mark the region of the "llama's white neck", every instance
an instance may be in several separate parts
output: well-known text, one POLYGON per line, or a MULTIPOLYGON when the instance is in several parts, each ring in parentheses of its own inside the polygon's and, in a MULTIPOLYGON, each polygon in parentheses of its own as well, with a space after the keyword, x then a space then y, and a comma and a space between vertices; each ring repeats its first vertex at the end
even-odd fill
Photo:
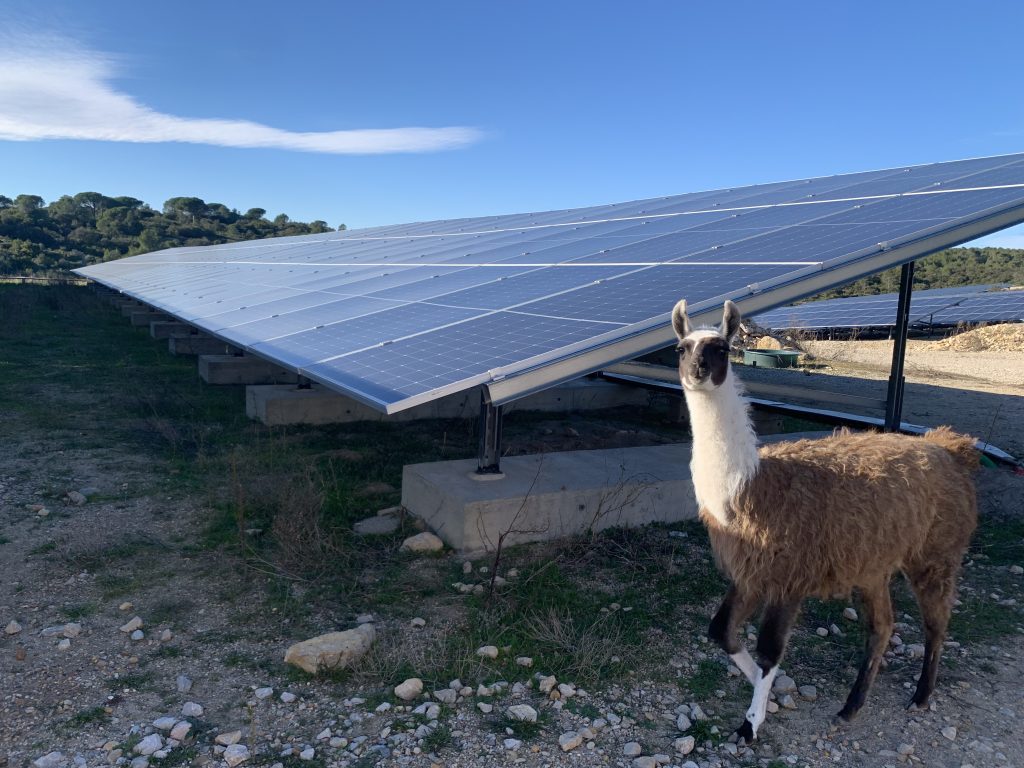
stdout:
POLYGON ((723 526, 727 526, 729 521, 728 506, 731 499, 757 471, 759 461, 755 432, 749 416, 749 407, 739 382, 730 370, 723 384, 710 390, 685 391, 693 439, 691 470, 698 505, 706 510, 723 526))

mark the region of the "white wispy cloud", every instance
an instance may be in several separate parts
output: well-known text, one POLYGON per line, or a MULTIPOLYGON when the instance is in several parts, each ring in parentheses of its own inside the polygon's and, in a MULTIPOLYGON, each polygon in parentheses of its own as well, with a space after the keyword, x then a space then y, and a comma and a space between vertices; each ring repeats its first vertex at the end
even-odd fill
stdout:
POLYGON ((336 154, 369 154, 425 152, 462 148, 481 139, 481 130, 471 127, 407 127, 308 132, 283 130, 247 120, 184 117, 155 111, 113 85, 118 69, 116 58, 85 49, 59 37, 9 36, 0 40, 0 140, 74 139, 119 142, 182 142, 244 148, 270 148, 336 154))

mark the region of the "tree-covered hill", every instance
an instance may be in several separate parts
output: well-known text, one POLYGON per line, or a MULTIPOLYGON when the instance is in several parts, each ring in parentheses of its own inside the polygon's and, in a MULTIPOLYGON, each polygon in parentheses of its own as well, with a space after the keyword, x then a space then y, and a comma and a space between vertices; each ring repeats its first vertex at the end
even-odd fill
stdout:
POLYGON ((284 213, 269 221, 263 208, 252 208, 242 214, 219 203, 208 203, 197 197, 175 197, 167 200, 160 211, 133 197, 110 197, 94 192, 83 192, 72 196, 66 195, 48 204, 38 195, 21 194, 12 199, 0 194, 0 275, 46 275, 89 264, 169 247, 205 245, 278 236, 310 234, 333 231, 324 221, 294 222, 284 213))

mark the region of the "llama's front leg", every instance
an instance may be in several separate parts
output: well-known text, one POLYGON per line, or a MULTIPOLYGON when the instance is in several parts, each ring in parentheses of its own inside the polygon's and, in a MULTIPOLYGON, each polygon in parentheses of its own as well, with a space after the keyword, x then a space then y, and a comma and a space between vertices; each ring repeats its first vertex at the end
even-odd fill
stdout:
POLYGON ((856 681, 849 694, 846 703, 836 716, 838 720, 847 722, 853 719, 862 707, 879 669, 884 652, 887 646, 893 630, 893 613, 889 589, 889 579, 887 575, 883 582, 861 590, 861 600, 868 631, 865 646, 865 654, 856 681))
POLYGON ((747 649, 737 638, 738 629, 749 617, 758 604, 756 598, 742 593, 735 585, 731 585, 729 590, 709 627, 708 636, 728 653, 730 658, 743 673, 751 684, 755 685, 760 675, 760 671, 747 649))
POLYGON ((772 604, 767 607, 760 627, 756 651, 758 658, 758 676, 754 686, 754 693, 743 724, 736 730, 735 735, 739 744, 754 742, 756 738, 758 730, 766 717, 767 704, 773 683, 789 637, 793 622, 799 609, 799 602, 772 604))

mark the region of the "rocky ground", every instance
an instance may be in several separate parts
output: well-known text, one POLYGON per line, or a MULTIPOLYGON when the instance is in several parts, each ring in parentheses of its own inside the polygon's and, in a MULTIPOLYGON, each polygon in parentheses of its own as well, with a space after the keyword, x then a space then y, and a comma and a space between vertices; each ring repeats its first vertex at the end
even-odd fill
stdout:
MULTIPOLYGON (((382 514, 381 535, 358 536, 355 522, 394 504, 402 456, 460 456, 472 451, 472 434, 453 422, 402 428, 401 432, 355 429, 263 430, 232 420, 241 396, 200 387, 187 363, 167 364, 144 340, 77 296, 52 302, 38 291, 18 315, 32 318, 0 335, 0 684, 0 766, 50 768, 81 766, 269 765, 296 766, 751 766, 1024 766, 1019 680, 1024 676, 1024 478, 1005 469, 983 469, 978 478, 983 523, 971 551, 933 705, 927 712, 905 712, 923 641, 916 607, 901 583, 894 587, 898 624, 884 670, 859 721, 839 729, 829 724, 854 679, 861 640, 854 603, 809 601, 798 624, 759 743, 740 749, 726 739, 748 705, 750 688, 702 633, 722 589, 699 525, 607 534, 465 562, 449 552, 401 552, 402 541, 418 532, 402 515, 382 514), (318 634, 361 627, 366 652, 349 670, 308 673, 282 660, 290 645, 318 634), (84 320, 65 334, 63 349, 54 349, 54 323, 69 314, 84 320)), ((516 450, 679 440, 676 425, 618 414, 509 419, 509 442, 516 450)))

